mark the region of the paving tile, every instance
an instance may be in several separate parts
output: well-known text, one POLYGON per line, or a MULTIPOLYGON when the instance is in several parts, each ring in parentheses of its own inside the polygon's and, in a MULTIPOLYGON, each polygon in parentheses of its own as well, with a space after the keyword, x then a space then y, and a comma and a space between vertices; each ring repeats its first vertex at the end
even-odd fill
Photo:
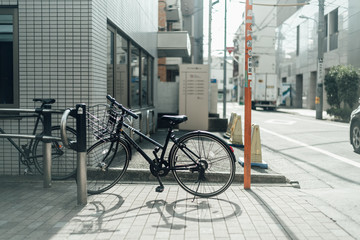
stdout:
POLYGON ((208 199, 194 198, 175 184, 167 185, 164 192, 160 194, 155 192, 156 184, 118 184, 110 191, 99 195, 89 196, 87 206, 78 206, 76 202, 76 184, 69 182, 57 182, 51 189, 43 189, 41 184, 21 183, 0 185, 1 194, 0 199, 0 239, 34 239, 146 239, 253 239, 349 239, 349 235, 333 221, 306 200, 306 195, 296 189, 270 186, 266 187, 254 187, 251 191, 245 190, 239 185, 231 186, 228 191, 214 198, 208 199))

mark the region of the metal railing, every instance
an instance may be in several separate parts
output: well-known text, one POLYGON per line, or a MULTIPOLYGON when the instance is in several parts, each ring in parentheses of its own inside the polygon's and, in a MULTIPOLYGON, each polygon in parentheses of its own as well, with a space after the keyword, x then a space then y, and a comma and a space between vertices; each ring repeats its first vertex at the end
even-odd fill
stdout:
POLYGON ((39 114, 43 116, 43 125, 44 129, 43 134, 39 135, 12 134, 3 133, 5 134, 0 134, 0 138, 9 138, 32 139, 40 139, 43 143, 43 147, 44 163, 43 167, 44 172, 43 181, 44 188, 48 188, 51 187, 51 166, 52 162, 51 157, 51 141, 57 141, 61 140, 60 138, 51 136, 51 114, 55 113, 58 114, 63 113, 58 110, 51 110, 51 106, 49 104, 46 109, 0 109, 0 113, 6 113, 4 114, 15 113, 35 113, 39 114))
POLYGON ((87 204, 86 171, 86 104, 78 104, 75 109, 68 109, 64 111, 56 110, 51 110, 51 105, 46 109, 0 109, 0 113, 10 114, 11 113, 35 113, 43 115, 43 127, 44 129, 43 134, 39 135, 9 134, 0 134, 0 138, 11 138, 34 139, 39 139, 44 143, 43 147, 44 163, 43 167, 44 173, 43 180, 45 189, 51 187, 51 167, 52 163, 51 154, 51 141, 62 141, 64 146, 77 151, 77 201, 79 205, 87 204), (51 114, 54 113, 59 114, 63 113, 60 126, 61 134, 61 138, 51 136, 51 114), (76 118, 76 141, 69 143, 66 132, 66 127, 67 119, 69 115, 76 118))

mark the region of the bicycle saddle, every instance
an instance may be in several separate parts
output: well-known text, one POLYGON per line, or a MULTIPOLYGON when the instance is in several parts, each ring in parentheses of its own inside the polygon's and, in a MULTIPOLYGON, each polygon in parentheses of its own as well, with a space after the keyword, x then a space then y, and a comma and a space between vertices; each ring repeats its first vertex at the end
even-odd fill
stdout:
POLYGON ((47 98, 42 99, 44 98, 34 98, 33 101, 36 102, 41 102, 43 104, 51 104, 55 103, 56 100, 51 98, 47 99, 47 98))
POLYGON ((161 119, 166 120, 168 120, 170 123, 171 124, 175 125, 187 121, 187 119, 188 119, 186 115, 163 115, 161 118, 161 119))

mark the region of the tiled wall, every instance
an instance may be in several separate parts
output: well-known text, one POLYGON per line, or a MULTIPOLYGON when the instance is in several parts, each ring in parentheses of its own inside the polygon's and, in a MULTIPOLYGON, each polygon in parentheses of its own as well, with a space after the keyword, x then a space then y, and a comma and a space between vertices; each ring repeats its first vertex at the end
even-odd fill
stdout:
POLYGON ((21 97, 20 98, 20 107, 25 108, 30 108, 35 106, 30 100, 35 97, 51 97, 57 100, 55 107, 60 108, 73 107, 76 103, 85 102, 86 104, 90 96, 90 86, 89 81, 91 78, 90 52, 91 46, 91 1, 84 0, 80 1, 59 0, 55 1, 37 0, 20 0, 18 8, 19 14, 19 81, 21 97))
MULTIPOLYGON (((32 109, 39 105, 32 103, 32 98, 54 98, 58 101, 53 105, 53 109, 63 109, 83 102, 89 105, 106 102, 106 56, 107 32, 106 28, 108 19, 121 30, 156 58, 157 6, 157 0, 29 0, 0 0, 0 6, 14 6, 18 8, 19 31, 19 74, 20 108, 32 109)), ((12 148, 6 140, 0 138, 0 174, 18 174, 23 172, 24 167, 18 163, 18 152, 12 148)), ((22 120, 20 125, 18 121, 0 121, 0 127, 8 132, 25 134, 33 125, 33 120, 22 120)), ((59 117, 54 117, 53 125, 59 124, 59 117)))

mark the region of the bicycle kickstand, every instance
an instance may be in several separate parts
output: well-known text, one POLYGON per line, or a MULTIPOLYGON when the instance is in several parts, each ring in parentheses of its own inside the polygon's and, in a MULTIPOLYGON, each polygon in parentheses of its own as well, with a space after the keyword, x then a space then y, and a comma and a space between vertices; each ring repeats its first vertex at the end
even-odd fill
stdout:
POLYGON ((164 190, 164 186, 162 182, 158 173, 157 172, 156 177, 160 185, 157 187, 156 188, 156 192, 163 192, 164 190))

